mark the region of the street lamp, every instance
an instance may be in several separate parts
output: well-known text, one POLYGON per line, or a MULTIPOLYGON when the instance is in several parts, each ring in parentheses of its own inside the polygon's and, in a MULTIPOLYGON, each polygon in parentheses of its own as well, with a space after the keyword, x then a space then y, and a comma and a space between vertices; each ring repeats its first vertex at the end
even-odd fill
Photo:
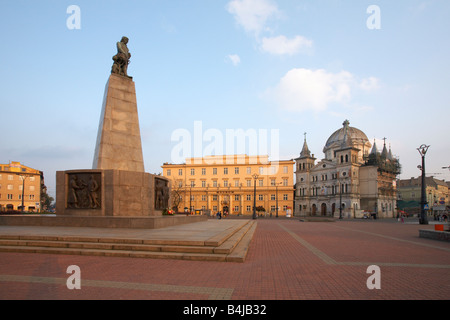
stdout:
POLYGON ((428 224, 428 222, 425 210, 425 205, 427 204, 426 197, 425 172, 425 156, 429 146, 423 144, 416 150, 418 150, 422 158, 422 164, 420 168, 422 170, 421 201, 421 210, 419 222, 421 224, 428 224))
POLYGON ((277 183, 275 184, 276 188, 276 218, 278 218, 278 185, 283 183, 281 182, 279 183, 277 183))
POLYGON ((195 187, 195 183, 191 183, 190 188, 190 198, 189 205, 190 203, 189 210, 189 214, 192 214, 192 192, 191 194, 192 190, 192 187, 195 187))
POLYGON ((339 219, 340 219, 344 218, 342 216, 342 184, 340 180, 339 182, 339 191, 340 189, 339 197, 340 201, 339 204, 340 202, 339 209, 339 219))
POLYGON ((253 174, 252 176, 254 180, 254 195, 253 212, 253 217, 251 218, 255 219, 257 218, 256 211, 256 181, 259 176, 257 175, 259 174, 253 174))
POLYGON ((23 214, 24 211, 24 198, 25 182, 26 178, 30 177, 32 175, 21 174, 23 175, 20 175, 22 179, 22 203, 21 210, 23 214))

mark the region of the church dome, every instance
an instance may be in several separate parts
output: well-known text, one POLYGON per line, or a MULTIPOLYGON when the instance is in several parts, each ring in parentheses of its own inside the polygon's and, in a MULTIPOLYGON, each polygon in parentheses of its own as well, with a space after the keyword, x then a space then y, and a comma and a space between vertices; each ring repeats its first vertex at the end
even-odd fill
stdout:
MULTIPOLYGON (((344 120, 343 127, 335 131, 328 139, 323 149, 327 159, 333 156, 327 151, 341 149, 347 147, 354 147, 360 149, 360 150, 372 147, 365 133, 359 129, 349 126, 349 120, 344 120)), ((370 149, 366 150, 370 152, 370 149)))

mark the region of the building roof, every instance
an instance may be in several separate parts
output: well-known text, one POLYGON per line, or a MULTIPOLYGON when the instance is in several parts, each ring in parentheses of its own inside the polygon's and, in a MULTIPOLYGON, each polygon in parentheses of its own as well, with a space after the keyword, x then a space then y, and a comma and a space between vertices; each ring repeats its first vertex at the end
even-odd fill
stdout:
POLYGON ((362 145, 360 144, 365 144, 369 141, 365 133, 359 129, 349 126, 350 122, 346 119, 343 124, 343 127, 335 131, 328 139, 324 147, 323 152, 326 153, 330 149, 349 147, 355 144, 362 145))

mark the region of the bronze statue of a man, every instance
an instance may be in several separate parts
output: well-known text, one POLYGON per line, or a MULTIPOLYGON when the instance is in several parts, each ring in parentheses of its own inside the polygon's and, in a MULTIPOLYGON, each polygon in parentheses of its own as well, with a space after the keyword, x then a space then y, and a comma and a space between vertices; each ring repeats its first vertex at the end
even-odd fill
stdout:
POLYGON ((127 37, 122 37, 121 41, 117 43, 117 53, 113 58, 114 63, 112 67, 112 73, 118 74, 129 78, 133 78, 129 76, 128 77, 127 70, 128 66, 131 55, 128 49, 127 44, 129 40, 127 37))

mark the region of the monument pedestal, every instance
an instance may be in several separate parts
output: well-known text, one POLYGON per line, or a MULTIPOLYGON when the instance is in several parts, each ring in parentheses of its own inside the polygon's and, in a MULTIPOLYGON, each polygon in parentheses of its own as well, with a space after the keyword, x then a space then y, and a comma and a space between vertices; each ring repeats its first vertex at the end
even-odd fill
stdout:
POLYGON ((56 177, 56 214, 65 216, 130 217, 161 216, 164 209, 168 207, 168 202, 170 190, 169 182, 166 178, 143 172, 139 172, 119 170, 106 170, 95 169, 91 170, 78 170, 58 171, 56 177))
POLYGON ((93 169, 112 169, 130 171, 144 172, 144 166, 139 123, 135 86, 134 82, 129 78, 115 74, 111 74, 106 85, 98 132, 93 164, 93 169))

